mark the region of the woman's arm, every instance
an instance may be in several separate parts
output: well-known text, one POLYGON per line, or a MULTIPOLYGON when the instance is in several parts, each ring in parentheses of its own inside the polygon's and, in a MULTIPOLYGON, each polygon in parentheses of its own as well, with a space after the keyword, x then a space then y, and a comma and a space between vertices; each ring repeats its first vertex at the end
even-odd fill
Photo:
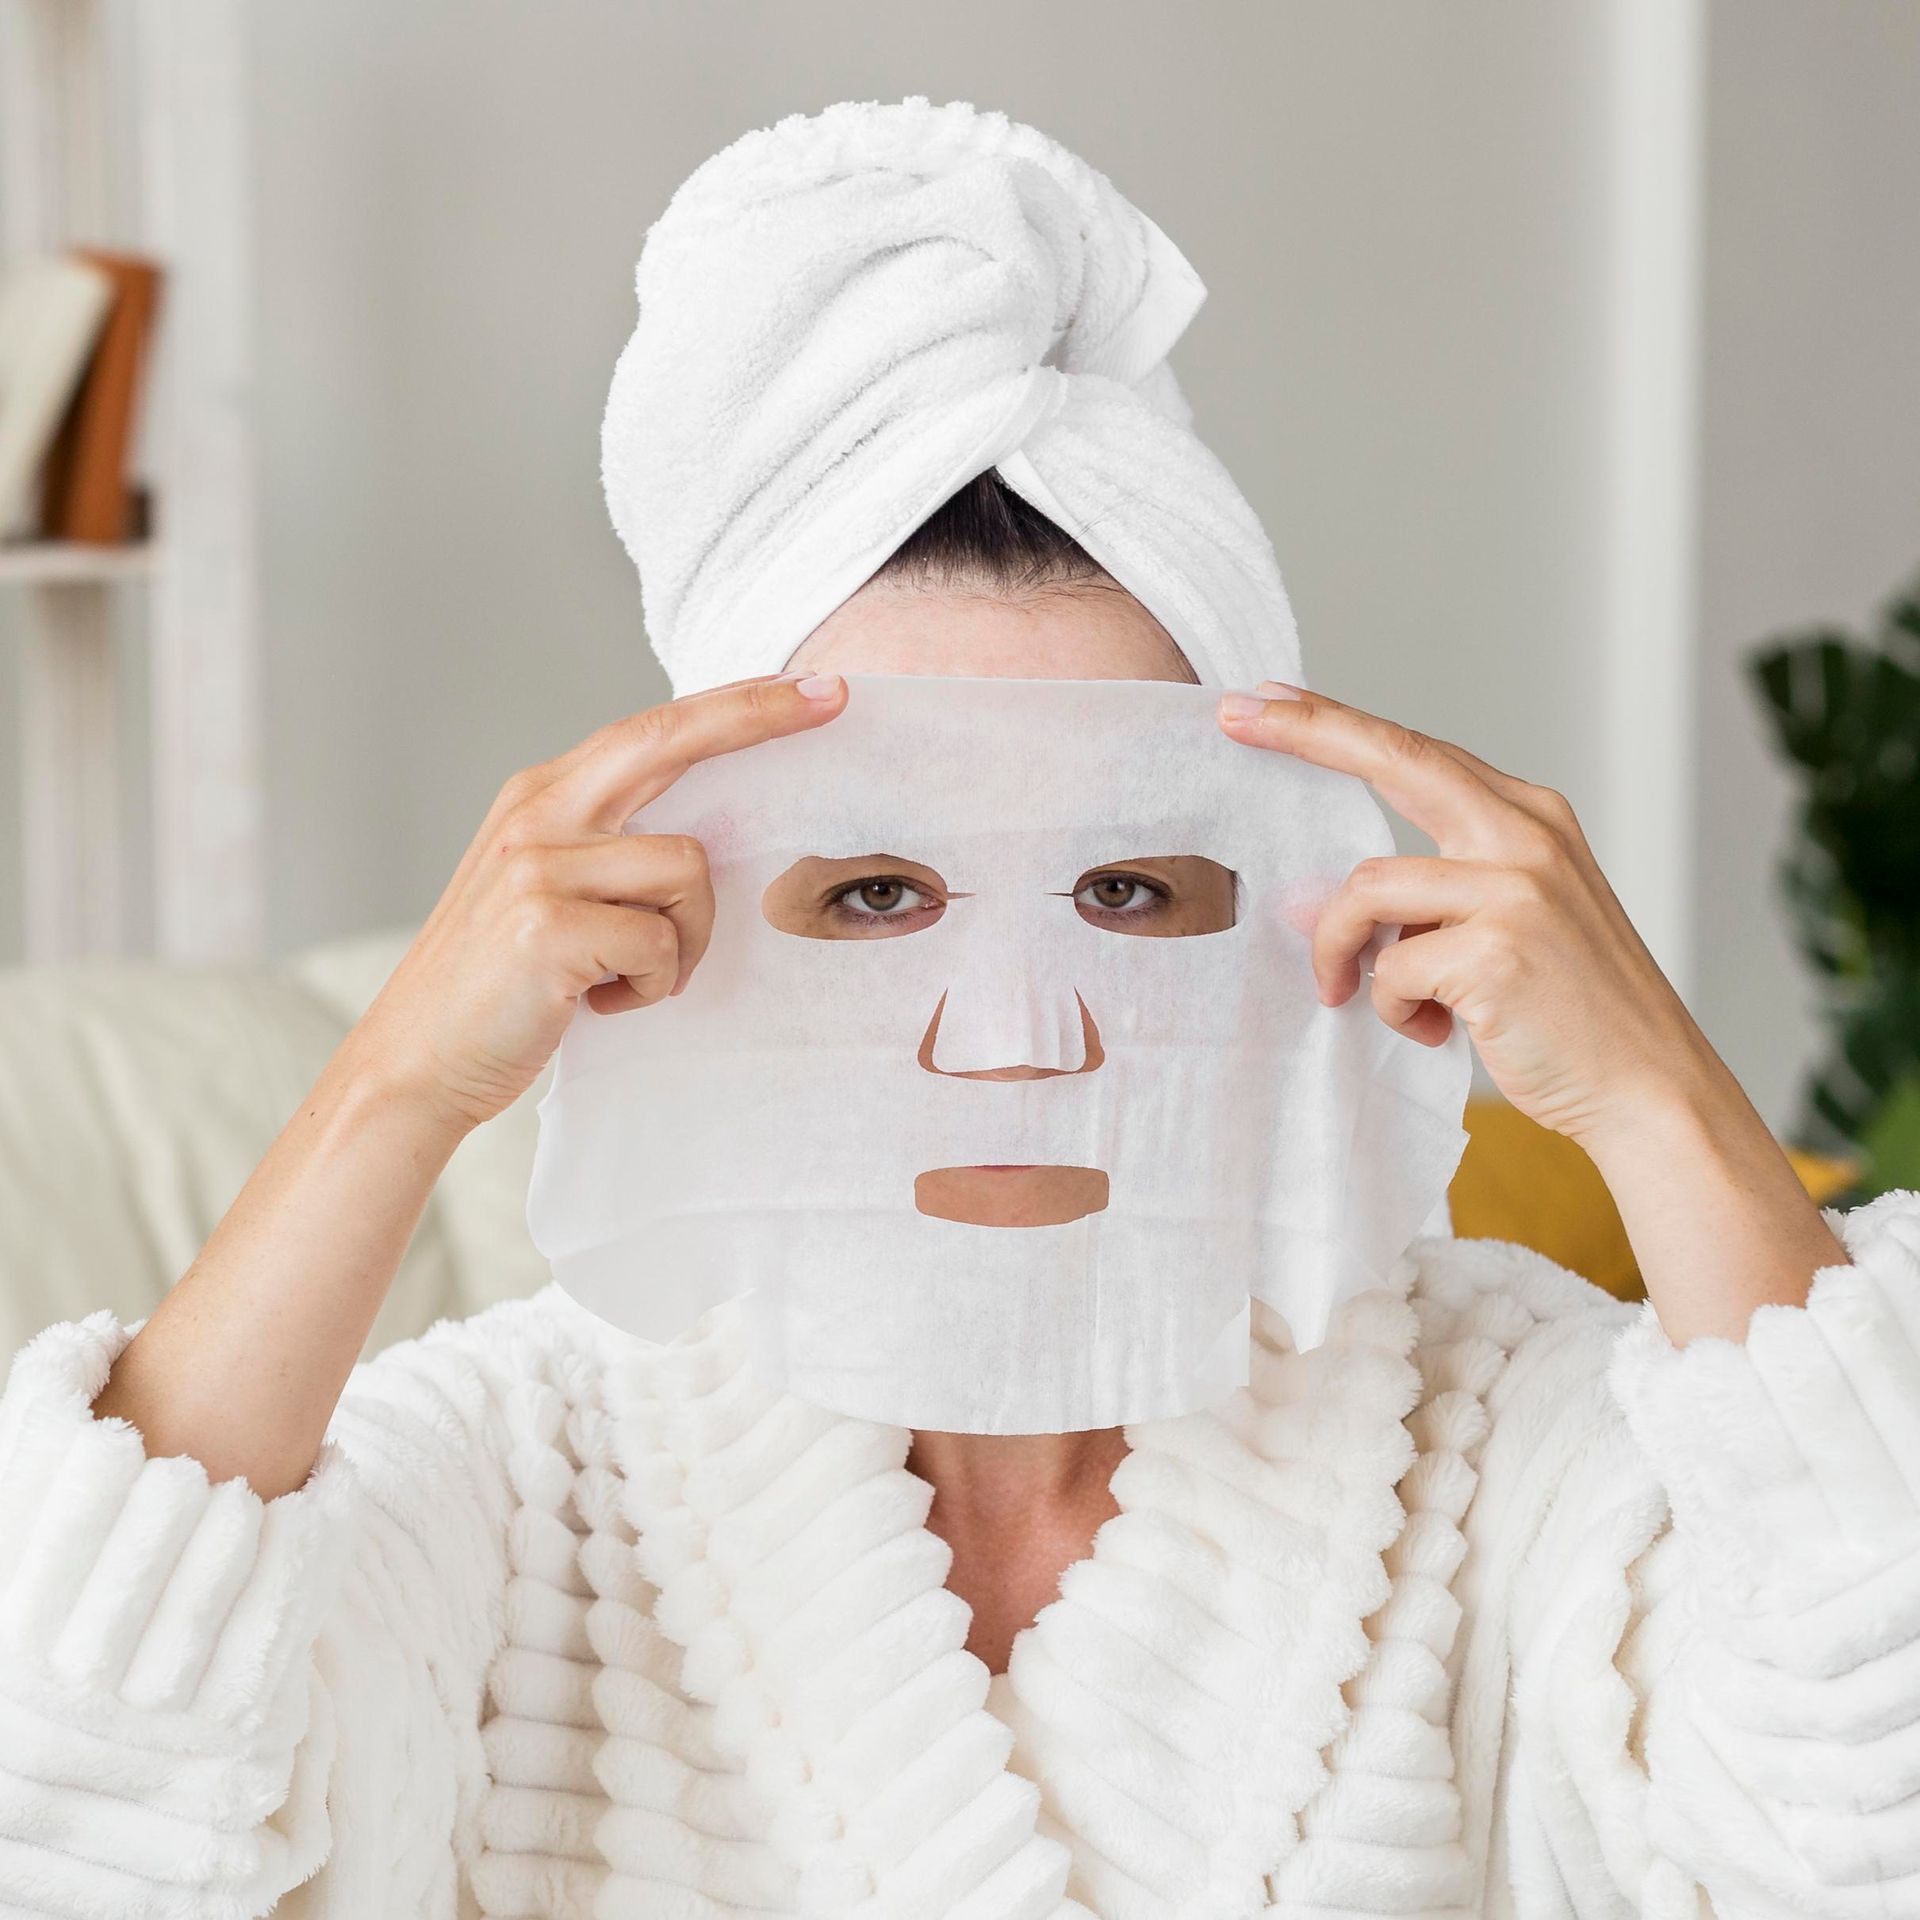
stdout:
POLYGON ((1226 695, 1221 724, 1234 737, 1359 776, 1435 841, 1439 855, 1363 861, 1325 907, 1314 933, 1314 963, 1324 1001, 1339 1005, 1359 990, 1362 953, 1379 926, 1400 926, 1403 936, 1379 952, 1370 975, 1373 1004, 1385 1023, 1428 1045, 1445 1039, 1453 1015, 1465 1022, 1488 1073, 1515 1107, 1585 1147, 1611 1190, 1664 1330, 1677 1345, 1707 1333, 1740 1340, 1757 1306, 1802 1303, 1815 1270, 1847 1258, 1777 1144, 1644 946, 1597 865, 1572 810, 1561 795, 1503 774, 1464 750, 1316 695, 1265 683, 1261 695, 1226 695))
POLYGON ((150 1456, 191 1456, 217 1481, 240 1477, 268 1499, 306 1480, 329 1420, 459 1130, 391 1076, 368 1036, 357 1031, 341 1048, 232 1204, 198 1257, 121 1354, 93 1407, 96 1416, 123 1418, 139 1431, 150 1456))
MULTIPOLYGON (((1486 1259, 1486 1285, 1550 1307, 1509 1360, 1466 1521, 1477 1618, 1457 1710, 1465 1723, 1464 1778, 1499 1798, 1497 1859, 1516 1912, 1671 1915, 1718 1915, 1841 1920, 1920 1912, 1920 1195, 1896 1192, 1835 1219, 1848 1261, 1819 1271, 1804 1306, 1762 1306, 1739 1343, 1705 1336, 1676 1347, 1647 1308, 1566 1304, 1550 1262, 1486 1259), (1480 1715, 1490 1701, 1505 1717, 1497 1748, 1480 1715)), ((1472 1271, 1474 1242, 1446 1257, 1472 1271)))
POLYGON ((643 1006, 679 989, 699 960, 712 925, 712 896, 702 848, 681 836, 623 836, 622 823, 695 761, 825 721, 844 704, 844 682, 786 674, 698 694, 610 725, 561 758, 508 781, 414 945, 247 1183, 201 1253, 116 1360, 94 1411, 131 1422, 153 1455, 191 1455, 215 1481, 240 1476, 266 1498, 301 1486, 436 1179, 459 1139, 520 1095, 547 1062, 582 994, 603 1013, 643 1006))
POLYGON ((1705 1333, 1742 1340, 1754 1310, 1764 1305, 1802 1305, 1816 1270, 1845 1263, 1846 1255, 1780 1148, 1732 1075, 1702 1037, 1690 1071, 1640 1103, 1632 1117, 1580 1137, 1614 1198, 1666 1336, 1678 1346, 1705 1333))
POLYGON ((695 758, 828 717, 838 707, 766 681, 622 722, 563 760, 510 783, 412 951, 250 1181, 187 1276, 132 1338, 105 1313, 47 1329, 18 1356, 0 1400, 0 1911, 106 1915, 260 1914, 316 1873, 310 1906, 329 1913, 453 1912, 458 1862, 476 1850, 484 1689, 513 1563, 510 1400, 547 1373, 556 1321, 515 1301, 401 1344, 347 1377, 450 1143, 530 1082, 584 988, 600 1007, 634 1006, 670 990, 698 962, 707 934, 704 869, 691 843, 620 836, 621 821, 695 758))
MULTIPOLYGON (((1500 773, 1467 753, 1318 697, 1272 687, 1270 699, 1223 703, 1222 723, 1234 736, 1362 776, 1437 843, 1437 858, 1365 861, 1326 906, 1313 940, 1322 998, 1338 1005, 1359 989, 1361 956, 1379 925, 1404 929, 1373 961, 1372 1000, 1388 1025, 1432 1043, 1460 1016, 1496 1084, 1517 1107, 1588 1149, 1620 1207, 1654 1310, 1612 1340, 1611 1414, 1562 1341, 1502 1389, 1508 1475, 1530 1485, 1540 1536, 1503 1580, 1512 1674, 1501 1768, 1506 1867, 1521 1909, 1693 1914, 1702 1888, 1720 1912, 1842 1919, 1914 1910, 1920 1874, 1920 1195, 1896 1194, 1844 1218, 1844 1248, 1632 929, 1563 798, 1500 773), (1579 1445, 1544 1457, 1540 1438, 1571 1420, 1579 1445)), ((1502 1496, 1482 1479, 1478 1525, 1498 1529, 1502 1496)))

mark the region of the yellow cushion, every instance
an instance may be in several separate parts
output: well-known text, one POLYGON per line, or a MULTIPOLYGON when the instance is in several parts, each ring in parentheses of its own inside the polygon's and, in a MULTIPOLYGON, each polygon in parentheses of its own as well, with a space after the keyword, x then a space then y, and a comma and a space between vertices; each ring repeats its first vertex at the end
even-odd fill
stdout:
MULTIPOLYGON (((1476 1099, 1468 1103, 1464 1122, 1470 1138, 1449 1194, 1455 1232, 1462 1237, 1503 1239, 1529 1246, 1624 1300, 1645 1297, 1637 1266, 1616 1207, 1591 1159, 1575 1143, 1546 1129, 1499 1099, 1476 1099)), ((1811 1196, 1821 1205, 1848 1187, 1857 1170, 1848 1163, 1788 1149, 1788 1156, 1811 1196)))

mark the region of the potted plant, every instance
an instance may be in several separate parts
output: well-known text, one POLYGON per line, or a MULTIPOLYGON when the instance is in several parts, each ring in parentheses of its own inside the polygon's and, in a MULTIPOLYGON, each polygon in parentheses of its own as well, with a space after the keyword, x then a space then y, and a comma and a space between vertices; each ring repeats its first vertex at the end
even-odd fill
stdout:
POLYGON ((1800 945, 1816 972, 1829 1045, 1807 1089, 1803 1145, 1846 1154, 1860 1169, 1852 1199, 1898 1188, 1920 1188, 1920 580, 1886 605, 1875 632, 1863 639, 1831 627, 1782 636, 1755 657, 1751 669, 1780 748, 1804 774, 1804 793, 1779 872, 1800 945))

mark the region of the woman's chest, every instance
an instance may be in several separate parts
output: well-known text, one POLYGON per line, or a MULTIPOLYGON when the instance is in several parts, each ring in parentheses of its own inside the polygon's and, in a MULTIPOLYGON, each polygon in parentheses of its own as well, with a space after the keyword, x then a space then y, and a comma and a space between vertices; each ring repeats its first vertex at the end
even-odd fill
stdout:
POLYGON ((946 1586, 948 1551, 924 1526, 928 1487, 905 1469, 907 1434, 758 1394, 722 1342, 663 1379, 529 1390, 518 1409, 504 1641, 491 1673, 474 1894, 487 1915, 708 1914, 1021 1917, 1254 1915, 1292 1904, 1379 1906, 1438 1914, 1472 1904, 1452 1773, 1449 1672, 1473 1423, 1423 1406, 1400 1301, 1350 1310, 1343 1366, 1273 1348, 1238 1408, 1139 1429, 1113 1485, 1119 1511, 1016 1644, 1008 1674, 994 1681, 966 1646, 969 1611, 946 1586))

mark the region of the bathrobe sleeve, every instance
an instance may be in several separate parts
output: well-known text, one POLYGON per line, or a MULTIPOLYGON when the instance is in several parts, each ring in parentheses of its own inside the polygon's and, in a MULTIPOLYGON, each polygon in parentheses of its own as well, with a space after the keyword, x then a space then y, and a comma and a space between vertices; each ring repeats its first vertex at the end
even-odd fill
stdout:
POLYGON ((1592 1408, 1598 1441, 1567 1464, 1512 1587, 1514 1663, 1501 1821, 1517 1912, 1697 1917, 1705 1909, 1727 1920, 1920 1914, 1920 1195, 1898 1192, 1847 1215, 1828 1215, 1851 1260, 1818 1273, 1806 1306, 1759 1308, 1743 1343, 1704 1337, 1676 1350, 1648 1306, 1609 1338, 1608 1407, 1592 1408))
POLYGON ((18 1354, 0 1402, 0 1912, 90 1920, 263 1915, 286 1890, 308 1883, 282 1913, 453 1915, 459 1832, 478 1816, 480 1695, 501 1612, 507 1504, 498 1419, 500 1388, 477 1341, 451 1322, 356 1369, 311 1476, 301 1488, 265 1502, 241 1479, 212 1484, 192 1458, 150 1458, 131 1424, 93 1416, 91 1403, 133 1330, 102 1313, 47 1329, 18 1354))

